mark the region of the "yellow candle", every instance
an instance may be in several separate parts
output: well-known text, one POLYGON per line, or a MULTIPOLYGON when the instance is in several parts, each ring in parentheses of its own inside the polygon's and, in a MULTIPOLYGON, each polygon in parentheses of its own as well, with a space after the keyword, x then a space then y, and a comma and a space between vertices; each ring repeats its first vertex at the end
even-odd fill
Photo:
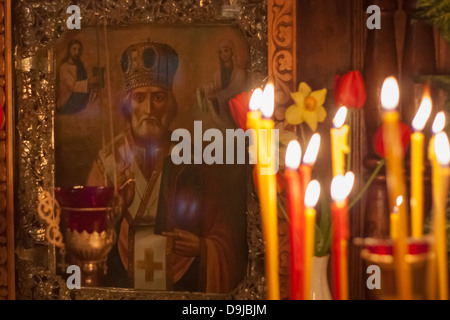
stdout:
POLYGON ((432 130, 433 134, 431 138, 430 139, 428 147, 428 158, 431 164, 431 167, 434 168, 438 166, 435 149, 435 138, 436 134, 440 133, 444 129, 446 120, 444 112, 440 111, 436 115, 432 125, 432 130))
POLYGON ((412 236, 418 238, 422 237, 423 231, 423 210, 424 204, 423 195, 424 191, 423 182, 424 160, 423 161, 424 153, 424 136, 422 131, 426 123, 431 112, 432 105, 429 97, 425 96, 422 101, 421 105, 412 123, 412 126, 415 131, 411 136, 411 197, 410 201, 412 226, 412 236))
MULTIPOLYGON (((432 172, 432 177, 433 189, 435 189, 434 184, 434 180, 438 184, 439 178, 439 169, 438 171, 439 164, 437 161, 435 149, 435 138, 436 134, 440 132, 444 129, 445 125, 445 115, 442 111, 437 113, 433 123, 432 128, 433 135, 430 139, 428 147, 428 158, 431 164, 432 172)), ((428 299, 432 300, 436 300, 436 285, 437 277, 436 279, 437 266, 436 259, 437 261, 436 253, 437 255, 436 243, 437 242, 433 241, 432 248, 432 255, 430 259, 430 264, 428 270, 428 282, 427 280, 428 299)), ((435 194, 433 191, 433 203, 435 202, 434 195, 435 194)), ((434 217, 433 222, 434 224, 434 217)))
MULTIPOLYGON (((396 212, 392 212, 390 215, 390 233, 391 239, 395 241, 397 239, 398 235, 398 213, 396 212)), ((396 211, 398 210, 397 208, 396 211)))
MULTIPOLYGON (((258 169, 258 159, 259 155, 258 142, 258 136, 257 132, 261 126, 261 112, 259 111, 259 107, 262 102, 263 91, 258 87, 253 93, 250 100, 249 107, 250 111, 247 114, 247 128, 252 130, 251 145, 249 149, 250 157, 250 163, 255 163, 258 169)), ((257 172, 259 171, 257 168, 257 172)))
POLYGON ((316 206, 320 193, 320 183, 316 180, 312 180, 308 185, 305 195, 304 204, 305 202, 305 260, 304 258, 305 264, 304 268, 305 272, 304 293, 305 300, 310 298, 312 266, 312 260, 314 255, 315 239, 316 212, 314 208, 316 206))
POLYGON ((397 199, 397 203, 396 206, 394 206, 393 210, 390 215, 390 233, 391 239, 395 241, 398 237, 398 208, 402 202, 402 198, 400 195, 397 199))
POLYGON ((273 129, 274 125, 273 121, 269 119, 273 114, 274 102, 273 86, 269 84, 265 87, 263 98, 264 100, 261 109, 262 114, 266 118, 261 120, 258 132, 258 163, 259 170, 258 174, 259 188, 259 197, 261 209, 262 224, 265 247, 265 264, 267 288, 267 298, 270 300, 279 300, 280 296, 279 287, 278 238, 277 201, 275 159, 275 138, 273 129))
POLYGON ((435 164, 432 169, 433 189, 433 202, 434 206, 433 215, 433 232, 435 247, 435 251, 438 273, 437 281, 438 279, 439 299, 444 300, 448 300, 448 268, 447 257, 446 234, 446 220, 445 213, 448 189, 448 180, 449 176, 448 171, 448 166, 450 162, 450 148, 448 138, 445 132, 441 132, 435 135, 434 144, 436 159, 435 164))
POLYGON ((333 120, 333 127, 330 131, 331 137, 332 161, 332 166, 333 176, 341 175, 345 175, 345 154, 349 153, 350 150, 348 144, 348 135, 349 129, 348 125, 344 125, 347 113, 347 107, 341 107, 336 114, 335 118, 333 120))
MULTIPOLYGON (((391 77, 386 79, 383 85, 381 95, 381 99, 384 112, 382 118, 384 126, 384 142, 386 153, 386 175, 390 208, 393 207, 398 196, 405 196, 404 172, 403 167, 402 150, 399 131, 399 115, 396 109, 399 101, 399 91, 398 84, 395 78, 391 77)), ((412 297, 411 272, 410 267, 406 261, 406 255, 408 251, 408 225, 406 208, 404 203, 399 206, 398 221, 398 237, 394 244, 394 249, 396 264, 396 273, 398 289, 400 298, 410 300, 412 297)))

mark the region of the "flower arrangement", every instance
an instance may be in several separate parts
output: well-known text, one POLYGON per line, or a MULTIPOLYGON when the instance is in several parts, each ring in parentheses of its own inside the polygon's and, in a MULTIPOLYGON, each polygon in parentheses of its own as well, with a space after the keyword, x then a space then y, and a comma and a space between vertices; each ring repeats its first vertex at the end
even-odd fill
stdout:
MULTIPOLYGON (((294 103, 285 110, 284 119, 276 124, 275 128, 279 130, 279 170, 277 174, 278 208, 289 222, 287 210, 284 172, 285 166, 284 162, 287 147, 290 141, 297 140, 300 144, 303 150, 306 150, 310 136, 318 130, 318 125, 326 120, 327 112, 324 106, 328 89, 313 90, 306 82, 301 82, 298 87, 298 91, 292 93, 291 96, 294 103)), ((346 106, 351 113, 356 112, 364 106, 366 98, 365 86, 359 71, 351 71, 341 75, 336 75, 334 83, 334 103, 337 107, 346 106)), ((325 256, 330 252, 331 238, 331 201, 328 195, 322 192, 320 199, 320 216, 315 227, 315 256, 325 256)), ((251 96, 251 92, 243 92, 230 101, 230 111, 237 125, 246 131, 246 117, 251 96)), ((319 181, 323 179, 320 170, 313 170, 313 176, 317 177, 319 181)), ((350 170, 350 156, 348 153, 347 158, 346 170, 350 170)), ((364 192, 359 192, 358 201, 364 192)), ((381 166, 373 174, 374 178, 381 166)), ((349 207, 355 205, 356 199, 349 207)), ((367 184, 364 191, 368 188, 367 184)))
MULTIPOLYGON (((287 211, 286 190, 286 183, 284 174, 285 166, 284 161, 287 147, 290 141, 297 140, 305 151, 310 138, 319 128, 319 124, 324 123, 328 114, 335 113, 342 106, 347 106, 350 118, 354 112, 359 112, 364 106, 366 99, 365 85, 360 73, 356 71, 351 71, 341 75, 336 75, 334 83, 334 94, 333 99, 336 110, 326 110, 324 106, 328 89, 313 90, 305 81, 300 83, 297 91, 290 94, 294 103, 285 110, 284 119, 276 124, 276 128, 279 129, 279 170, 277 174, 278 208, 289 223, 289 216, 287 211)), ((318 257, 324 256, 330 253, 332 221, 331 216, 331 199, 327 193, 321 192, 318 218, 315 229, 315 249, 314 255, 318 257)), ((383 133, 383 126, 380 126, 373 139, 374 150, 380 156, 381 160, 364 185, 351 199, 348 205, 348 211, 362 198, 379 172, 385 164, 385 157, 383 133)), ((230 101, 230 111, 237 125, 246 131, 246 120, 251 92, 242 92, 230 101)), ((411 130, 409 126, 400 122, 399 127, 404 156, 409 145, 411 130)), ((325 180, 323 174, 323 168, 313 168, 312 176, 320 181, 325 180)), ((345 171, 351 171, 350 155, 351 151, 349 147, 346 158, 345 171)), ((351 140, 351 130, 349 130, 349 140, 351 140)))
MULTIPOLYGON (((312 176, 327 186, 328 180, 320 176, 328 169, 325 162, 313 169, 314 162, 306 161, 304 155, 303 162, 309 166, 309 173, 302 172, 300 147, 291 148, 291 146, 308 146, 305 153, 308 154, 310 142, 323 127, 319 126, 331 112, 324 107, 327 89, 314 90, 305 82, 300 83, 297 91, 292 93, 293 104, 287 108, 277 126, 279 130, 279 170, 277 174, 278 193, 276 203, 273 201, 271 217, 275 217, 278 205, 278 213, 283 212, 289 225, 291 249, 291 284, 297 285, 292 292, 292 299, 306 299, 308 292, 312 256, 324 256, 332 251, 335 298, 339 300, 348 298, 347 240, 349 240, 348 211, 364 194, 384 164, 387 157, 387 181, 395 182, 396 189, 390 194, 391 214, 391 238, 399 242, 407 239, 408 229, 407 222, 404 218, 406 213, 403 196, 406 194, 401 176, 403 171, 402 162, 410 142, 412 141, 411 163, 411 172, 418 172, 420 161, 423 157, 423 146, 416 142, 431 112, 431 99, 425 94, 412 125, 415 131, 414 136, 409 126, 399 121, 398 111, 390 111, 392 107, 396 107, 399 95, 398 85, 395 78, 391 77, 385 80, 381 96, 383 108, 390 110, 384 115, 382 124, 374 136, 373 145, 381 160, 364 186, 347 206, 347 200, 354 177, 350 172, 350 149, 347 141, 351 139, 351 130, 344 124, 345 120, 336 120, 343 111, 357 112, 364 106, 366 97, 364 83, 358 71, 351 71, 335 78, 334 93, 334 104, 339 108, 333 120, 333 127, 330 131, 332 140, 331 146, 333 175, 332 190, 338 185, 341 193, 339 198, 332 194, 332 202, 327 196, 327 192, 321 192, 320 212, 318 222, 314 209, 316 203, 308 202, 313 196, 305 196, 309 190, 304 183, 304 176, 308 182, 312 176), (290 154, 292 149, 300 150, 295 152, 295 162, 289 155, 286 160, 286 168, 283 160, 286 153, 290 154), (340 141, 336 139, 336 129, 341 131, 340 141), (336 153, 336 142, 340 143, 336 153), (308 199, 303 205, 302 199, 308 199), (302 241, 306 244, 297 246, 302 241), (351 184, 345 184, 348 179, 351 184), (348 108, 340 107, 345 104, 348 108), (313 137, 308 141, 307 136, 313 137), (396 204, 392 200, 396 197, 396 204), (334 180, 340 180, 338 184, 334 180)), ((448 158, 439 160, 437 150, 443 150, 446 155, 450 154, 450 147, 447 136, 442 130, 445 124, 443 112, 439 112, 432 126, 437 145, 429 143, 428 156, 434 158, 433 173, 434 182, 444 174, 437 169, 449 162, 448 158), (442 123, 442 128, 435 123, 442 123)), ((413 209, 419 208, 423 192, 414 186, 423 186, 422 180, 415 175, 411 178, 412 232, 414 238, 422 238, 423 213, 413 209)), ((247 110, 250 93, 240 95, 244 103, 235 100, 230 103, 233 115, 245 114, 236 109, 247 110)), ((398 276, 403 276, 401 297, 406 296, 410 293, 410 283, 399 262, 398 276)), ((448 226, 434 219, 432 232, 443 238, 446 231, 448 243, 448 226)), ((437 251, 441 257, 446 257, 447 253, 443 245, 437 251)), ((275 200, 275 180, 272 174, 271 190, 275 200)), ((440 184, 436 183, 433 187, 437 194, 441 194, 440 184)), ((425 224, 425 232, 431 228, 431 224, 428 220, 425 224)), ((444 278, 445 271, 442 267, 439 271, 439 277, 444 278)), ((400 252, 399 261, 405 261, 403 256, 406 252, 400 252)), ((444 216, 443 210, 433 215, 444 216)), ((439 209, 445 209, 438 200, 439 209)), ((259 179, 263 175, 256 175, 253 179, 259 179)))
MULTIPOLYGON (((327 116, 327 112, 323 105, 325 102, 327 89, 313 90, 306 83, 301 82, 297 92, 292 93, 293 105, 286 109, 284 125, 283 131, 292 132, 297 130, 301 146, 306 147, 308 143, 307 136, 317 131, 318 123, 324 122, 327 116)), ((366 98, 364 83, 359 71, 350 71, 343 75, 336 75, 334 83, 334 103, 336 107, 346 106, 350 112, 350 117, 352 112, 356 112, 364 106, 366 98)), ((314 255, 319 257, 327 255, 330 251, 331 239, 331 200, 327 194, 321 192, 320 203, 320 215, 316 225, 315 236, 315 250, 314 255)), ((285 208, 285 201, 283 193, 279 193, 279 209, 287 216, 285 208)), ((346 171, 350 171, 350 148, 346 147, 344 151, 347 153, 346 171)), ((322 181, 323 176, 319 170, 314 170, 313 175, 322 181)), ((281 152, 282 146, 285 142, 280 140, 280 158, 284 158, 284 153, 281 152)))

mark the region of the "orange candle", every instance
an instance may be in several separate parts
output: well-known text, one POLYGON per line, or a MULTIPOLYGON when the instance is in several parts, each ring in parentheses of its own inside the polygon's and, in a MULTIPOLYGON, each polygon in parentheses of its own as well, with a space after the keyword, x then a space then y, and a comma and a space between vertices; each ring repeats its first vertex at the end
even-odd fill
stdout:
POLYGON ((290 243, 290 250, 291 282, 291 300, 301 300, 305 299, 304 292, 304 219, 303 213, 304 209, 301 194, 300 176, 298 169, 301 157, 301 149, 300 144, 294 140, 289 143, 287 148, 285 161, 286 195, 287 208, 289 219, 290 243))
POLYGON ((427 96, 425 96, 422 101, 421 105, 413 120, 412 125, 415 132, 411 135, 411 196, 410 203, 411 211, 412 237, 421 238, 423 233, 423 221, 424 199, 423 175, 424 167, 424 136, 422 131, 429 117, 432 108, 431 99, 427 96))
POLYGON ((304 295, 305 299, 310 299, 311 282, 312 266, 312 260, 314 255, 315 239, 316 211, 314 209, 317 203, 320 193, 320 183, 316 180, 314 180, 309 183, 305 193, 304 206, 305 204, 305 268, 305 276, 304 295))
POLYGON ((267 285, 267 298, 270 300, 280 300, 279 281, 278 227, 277 212, 277 207, 276 170, 276 148, 275 144, 277 131, 273 130, 275 124, 270 119, 274 110, 274 90, 273 85, 268 84, 263 93, 263 102, 261 108, 261 112, 263 116, 260 127, 258 131, 258 165, 259 171, 258 175, 259 195, 262 219, 262 225, 265 247, 265 269, 267 285))
POLYGON ((353 186, 354 180, 354 173, 348 172, 345 176, 339 175, 333 178, 331 186, 331 196, 333 200, 331 208, 332 212, 332 259, 334 290, 334 298, 337 300, 348 300, 348 253, 347 253, 349 233, 347 205, 347 198, 353 186))
MULTIPOLYGON (((398 196, 405 196, 406 192, 404 181, 404 173, 403 166, 402 151, 398 126, 399 120, 399 114, 397 110, 400 95, 397 80, 393 77, 385 79, 381 93, 381 101, 384 111, 382 118, 384 126, 384 142, 386 153, 386 176, 390 208, 393 207, 398 196)), ((411 299, 412 295, 411 274, 410 267, 406 261, 406 256, 408 249, 408 245, 407 241, 408 237, 408 219, 405 204, 399 205, 398 218, 399 222, 398 233, 398 237, 394 244, 394 251, 396 262, 397 287, 401 299, 411 299)))

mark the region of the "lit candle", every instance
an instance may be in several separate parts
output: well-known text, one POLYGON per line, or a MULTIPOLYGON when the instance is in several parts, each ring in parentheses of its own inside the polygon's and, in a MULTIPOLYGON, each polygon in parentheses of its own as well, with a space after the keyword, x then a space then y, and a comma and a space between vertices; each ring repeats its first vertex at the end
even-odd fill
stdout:
MULTIPOLYGON (((446 121, 444 112, 440 111, 436 115, 432 125, 432 130, 433 134, 429 141, 428 150, 428 158, 431 164, 432 172, 432 182, 434 185, 434 181, 439 182, 439 164, 437 161, 435 149, 435 139, 436 135, 444 129, 446 121)), ((436 256, 437 250, 435 240, 432 246, 432 251, 434 255, 430 260, 430 265, 428 269, 428 282, 427 280, 428 299, 432 300, 436 299, 436 271, 437 266, 436 261, 436 256)), ((434 201, 435 194, 433 189, 433 203, 434 201)))
POLYGON ((348 135, 349 129, 348 125, 344 124, 346 119, 347 113, 347 107, 341 107, 337 112, 333 120, 333 127, 330 131, 331 137, 332 163, 333 176, 344 175, 345 171, 345 154, 349 153, 350 150, 348 144, 348 135))
MULTIPOLYGON (((397 110, 400 95, 397 81, 393 76, 385 80, 382 87, 381 96, 381 103, 384 110, 383 114, 384 134, 384 142, 386 153, 386 176, 389 199, 389 207, 392 208, 395 204, 396 200, 398 196, 405 196, 405 190, 402 151, 399 130, 399 114, 397 110)), ((411 299, 412 295, 411 276, 410 267, 406 261, 406 255, 408 251, 408 245, 407 241, 408 235, 408 225, 406 208, 404 202, 399 206, 398 215, 399 224, 398 231, 398 237, 394 245, 394 249, 396 260, 396 273, 398 284, 397 286, 401 299, 411 299)))
POLYGON ((311 138, 304 155, 302 163, 300 167, 301 193, 302 191, 301 198, 302 199, 304 198, 306 189, 308 185, 311 180, 311 176, 312 168, 314 165, 317 158, 318 153, 320 146, 321 138, 319 134, 315 132, 311 138))
POLYGON ((432 107, 431 101, 429 97, 425 96, 422 101, 421 105, 412 122, 412 126, 415 132, 411 136, 411 197, 410 201, 412 226, 412 237, 421 238, 423 233, 423 210, 424 204, 423 195, 424 191, 423 182, 424 160, 424 136, 422 131, 430 115, 432 107))
POLYGON ((332 259, 334 290, 334 298, 337 300, 348 300, 348 259, 347 250, 349 234, 347 202, 347 198, 353 186, 354 180, 354 176, 352 172, 348 172, 345 176, 339 175, 334 177, 331 184, 331 196, 333 201, 331 206, 332 216, 332 259))
MULTIPOLYGON (((311 138, 309 142, 300 167, 300 188, 301 192, 300 199, 305 199, 305 193, 308 186, 311 180, 312 167, 313 167, 317 158, 318 153, 320 145, 321 138, 319 134, 315 133, 311 138)), ((302 281, 304 290, 302 294, 304 295, 304 299, 307 299, 309 297, 309 293, 305 288, 306 283, 309 279, 305 271, 302 274, 302 281)), ((306 215, 302 214, 302 223, 305 224, 305 216, 306 215)), ((303 247, 303 261, 305 261, 305 250, 303 247)), ((302 243, 305 241, 305 233, 303 233, 302 243)))
POLYGON ((304 206, 305 204, 305 272, 305 276, 304 295, 305 299, 309 299, 310 297, 311 282, 312 266, 312 260, 314 255, 315 239, 315 228, 316 214, 315 207, 317 203, 320 193, 320 183, 316 180, 314 180, 309 183, 305 193, 304 206))
POLYGON ((437 281, 439 290, 439 300, 448 300, 448 271, 446 237, 446 219, 445 215, 448 191, 448 180, 449 176, 448 171, 448 167, 450 163, 450 147, 447 135, 445 132, 441 132, 436 134, 434 143, 436 154, 437 165, 432 168, 433 188, 433 202, 434 206, 433 217, 433 232, 437 265, 438 275, 437 281))
POLYGON ((403 200, 402 196, 397 197, 396 206, 395 205, 392 212, 390 215, 390 233, 391 239, 395 241, 397 239, 398 235, 398 209, 401 204, 403 200))
POLYGON ((286 152, 286 156, 285 163, 286 167, 285 171, 286 185, 286 196, 288 215, 289 216, 290 244, 291 288, 291 300, 302 300, 306 298, 303 294, 304 292, 304 234, 303 201, 301 201, 301 195, 300 176, 298 170, 301 158, 301 149, 300 145, 297 141, 293 140, 288 145, 286 152))
POLYGON ((259 111, 259 107, 262 103, 263 97, 263 91, 259 88, 254 90, 249 103, 249 107, 250 111, 247 114, 247 128, 251 130, 251 145, 249 149, 250 163, 256 163, 255 169, 259 172, 258 167, 258 159, 259 155, 258 142, 258 132, 261 125, 261 112, 259 111))
POLYGON ((428 159, 430 160, 432 168, 436 166, 437 166, 436 161, 436 156, 434 143, 436 134, 437 134, 443 130, 445 126, 446 121, 444 112, 440 110, 436 115, 432 125, 432 130, 433 134, 431 138, 430 139, 428 147, 428 159))
POLYGON ((263 118, 260 124, 261 125, 258 131, 258 156, 259 172, 258 176, 259 186, 259 197, 261 209, 263 234, 264 238, 266 255, 265 264, 267 287, 267 298, 270 300, 279 300, 280 296, 279 287, 278 243, 278 239, 277 202, 277 198, 275 160, 276 147, 275 144, 275 138, 276 132, 273 131, 274 123, 270 119, 274 110, 274 90, 273 85, 269 84, 265 87, 263 94, 263 102, 261 107, 261 111, 263 118))

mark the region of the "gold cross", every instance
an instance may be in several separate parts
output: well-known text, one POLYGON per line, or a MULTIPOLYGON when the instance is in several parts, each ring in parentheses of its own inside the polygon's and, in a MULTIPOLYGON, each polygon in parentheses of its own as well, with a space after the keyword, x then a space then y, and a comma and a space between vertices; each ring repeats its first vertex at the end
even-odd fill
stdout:
POLYGON ((154 279, 154 272, 158 270, 162 270, 163 266, 162 262, 154 262, 153 260, 153 256, 154 254, 153 249, 145 249, 145 256, 144 260, 141 260, 136 263, 138 263, 137 268, 140 269, 145 269, 145 281, 148 282, 152 282, 154 279))

